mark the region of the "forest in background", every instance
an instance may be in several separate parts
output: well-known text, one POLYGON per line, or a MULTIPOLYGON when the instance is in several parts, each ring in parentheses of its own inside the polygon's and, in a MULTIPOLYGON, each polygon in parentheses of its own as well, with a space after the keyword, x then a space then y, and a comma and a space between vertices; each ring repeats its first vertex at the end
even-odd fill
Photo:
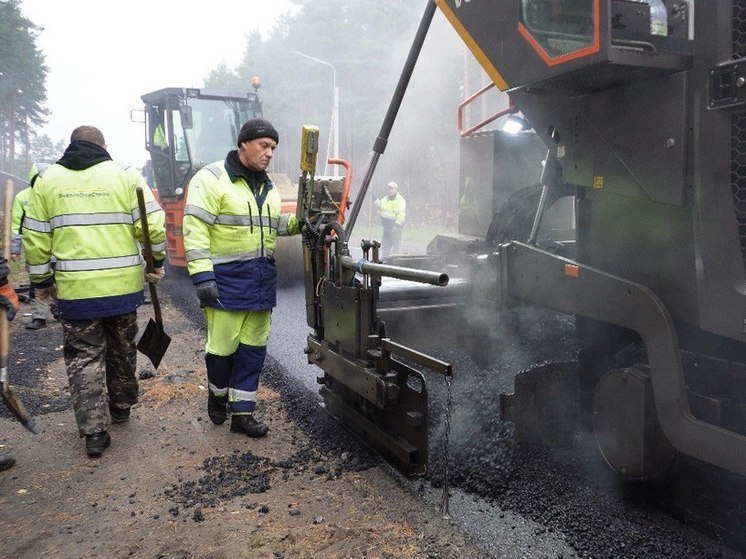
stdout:
MULTIPOLYGON (((341 0, 295 0, 296 9, 284 14, 272 29, 258 29, 248 35, 241 63, 232 68, 218 62, 201 86, 248 92, 253 76, 259 76, 265 117, 274 122, 282 136, 272 170, 297 175, 301 126, 312 123, 321 129, 319 173, 327 154, 331 155, 331 121, 335 84, 339 93, 338 114, 339 157, 353 163, 353 189, 359 185, 371 159, 373 144, 378 134, 427 2, 407 0, 380 0, 373 2, 341 0)), ((380 159, 371 188, 376 195, 383 195, 387 182, 395 180, 409 203, 409 225, 428 223, 453 227, 458 196, 458 158, 457 107, 463 99, 484 85, 486 77, 440 12, 437 11, 384 154, 380 159)), ((35 40, 43 30, 21 15, 18 0, 0 0, 0 167, 23 178, 33 161, 55 160, 64 148, 63 141, 34 133, 47 119, 45 78, 49 70, 35 40)), ((246 19, 249 23, 251 8, 246 6, 246 19)), ((195 30, 200 22, 195 12, 195 30)))

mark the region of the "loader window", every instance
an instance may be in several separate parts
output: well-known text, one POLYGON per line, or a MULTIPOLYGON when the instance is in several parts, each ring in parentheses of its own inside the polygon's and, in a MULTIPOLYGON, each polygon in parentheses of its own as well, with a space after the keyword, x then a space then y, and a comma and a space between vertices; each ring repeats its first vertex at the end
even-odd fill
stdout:
POLYGON ((520 14, 519 31, 550 64, 562 62, 582 56, 598 42, 598 14, 599 6, 598 0, 520 0, 520 14))
POLYGON ((247 120, 256 116, 249 111, 247 102, 243 100, 229 99, 206 98, 196 99, 191 103, 193 127, 186 130, 187 140, 190 147, 193 163, 197 168, 214 162, 223 160, 229 151, 236 148, 236 142, 241 125, 247 120))
POLYGON ((170 158, 170 150, 168 124, 164 108, 158 105, 152 105, 147 108, 147 124, 148 136, 146 145, 151 157, 151 171, 148 184, 153 188, 159 188, 167 192, 173 191, 172 168, 170 158))
POLYGON ((177 111, 172 111, 173 119, 173 129, 172 140, 176 148, 175 157, 176 163, 189 163, 189 157, 187 145, 186 134, 187 130, 185 130, 181 117, 181 111, 175 110, 177 111))
POLYGON ((181 187, 185 184, 190 168, 190 164, 185 136, 179 110, 167 108, 159 104, 148 107, 147 112, 147 124, 148 134, 147 148, 150 154, 152 170, 150 185, 158 189, 161 197, 165 199, 174 196, 177 188, 181 187))

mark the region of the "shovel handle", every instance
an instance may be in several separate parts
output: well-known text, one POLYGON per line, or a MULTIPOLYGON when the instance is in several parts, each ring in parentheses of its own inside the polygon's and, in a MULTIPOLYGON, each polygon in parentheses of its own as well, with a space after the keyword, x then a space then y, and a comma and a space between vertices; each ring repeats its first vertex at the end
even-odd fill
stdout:
MULTIPOLYGON (((10 385, 8 371, 9 345, 9 324, 6 309, 0 306, 0 395, 9 409, 25 428, 33 434, 37 434, 33 421, 15 392, 10 385)), ((8 261, 10 258, 11 217, 14 194, 14 184, 12 180, 7 180, 5 184, 3 211, 3 255, 8 261)))
MULTIPOLYGON (((10 256, 11 218, 14 184, 12 180, 7 179, 5 185, 3 212, 3 255, 9 262, 10 256)), ((8 381, 7 371, 9 350, 9 326, 7 316, 5 309, 0 309, 0 381, 4 388, 8 381)))
MULTIPOLYGON (((143 189, 139 185, 136 189, 141 225, 143 230, 144 241, 142 244, 146 268, 146 272, 151 273, 154 271, 153 257, 146 211, 143 189)), ((148 281, 149 292, 150 292, 156 323, 162 328, 163 323, 162 319, 161 310, 156 290, 156 286, 148 281)))

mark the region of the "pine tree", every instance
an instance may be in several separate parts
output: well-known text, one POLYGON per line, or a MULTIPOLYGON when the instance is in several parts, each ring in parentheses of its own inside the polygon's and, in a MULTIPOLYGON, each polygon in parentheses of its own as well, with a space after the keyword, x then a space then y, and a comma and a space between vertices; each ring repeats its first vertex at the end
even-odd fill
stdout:
POLYGON ((16 142, 26 145, 25 153, 27 154, 33 128, 43 124, 48 113, 44 105, 47 97, 45 82, 48 70, 44 63, 44 56, 36 45, 37 35, 41 30, 21 14, 19 7, 19 0, 0 0, 0 167, 16 175, 24 175, 28 166, 24 160, 16 161, 16 142))

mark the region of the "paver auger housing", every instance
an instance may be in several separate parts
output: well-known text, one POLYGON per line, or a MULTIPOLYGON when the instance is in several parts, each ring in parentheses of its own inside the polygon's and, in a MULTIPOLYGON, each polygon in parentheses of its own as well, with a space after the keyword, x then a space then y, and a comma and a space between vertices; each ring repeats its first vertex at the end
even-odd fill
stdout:
POLYGON ((376 308, 381 277, 389 277, 441 286, 448 284, 448 276, 444 273, 379 264, 379 244, 374 241, 362 241, 363 259, 353 258, 350 254, 342 226, 351 176, 348 167, 346 177, 314 177, 318 138, 318 128, 304 127, 298 199, 298 218, 303 223, 306 308, 307 324, 313 330, 307 339, 308 361, 322 369, 324 375, 318 378, 327 411, 375 448, 407 474, 420 475, 426 472, 428 449, 428 397, 422 367, 450 376, 450 365, 399 344, 387 338, 384 324, 377 315, 376 308))

